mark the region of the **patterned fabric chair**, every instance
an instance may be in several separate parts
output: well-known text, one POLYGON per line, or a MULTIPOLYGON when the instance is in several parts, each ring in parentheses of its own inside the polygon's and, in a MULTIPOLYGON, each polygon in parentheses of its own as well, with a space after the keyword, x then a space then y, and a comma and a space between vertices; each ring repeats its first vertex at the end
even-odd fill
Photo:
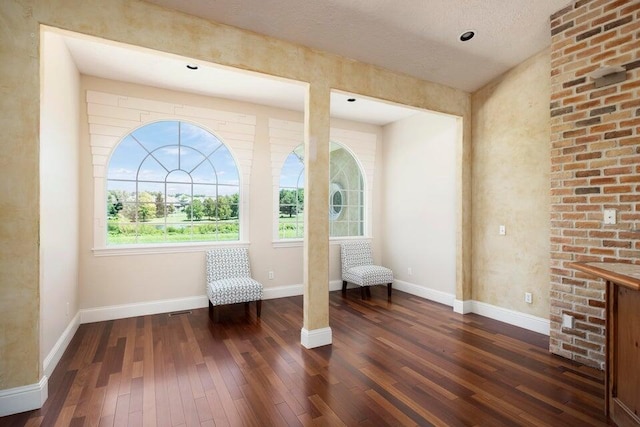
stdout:
POLYGON ((249 302, 256 301, 257 317, 261 316, 261 301, 263 294, 263 285, 251 278, 248 249, 244 248, 220 248, 207 251, 206 256, 207 279, 206 290, 209 301, 209 310, 216 322, 218 314, 215 308, 216 306, 239 303, 245 303, 245 309, 248 310, 249 302))
POLYGON ((365 293, 370 297, 370 286, 386 284, 388 289, 388 297, 390 297, 392 292, 393 272, 388 268, 382 266, 374 265, 371 247, 369 242, 365 241, 341 243, 342 279, 343 280, 342 289, 343 295, 346 291, 347 283, 352 283, 360 286, 362 298, 365 299, 365 293))

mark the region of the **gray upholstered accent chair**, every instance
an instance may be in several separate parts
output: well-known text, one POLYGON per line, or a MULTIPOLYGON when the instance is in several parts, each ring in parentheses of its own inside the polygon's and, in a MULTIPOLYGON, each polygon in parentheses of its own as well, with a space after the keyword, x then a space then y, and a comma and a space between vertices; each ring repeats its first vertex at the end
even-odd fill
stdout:
POLYGON ((360 241, 356 242, 347 242, 341 244, 342 279, 342 292, 346 294, 347 283, 352 283, 361 287, 361 295, 364 300, 365 294, 370 297, 370 286, 379 285, 387 285, 388 291, 388 297, 391 297, 392 290, 393 274, 391 269, 373 264, 373 257, 370 243, 367 241, 360 241))
POLYGON ((251 277, 248 248, 220 248, 207 251, 206 256, 207 279, 206 290, 209 301, 209 312, 214 321, 218 321, 218 311, 214 308, 221 305, 245 303, 245 308, 248 312, 249 303, 256 300, 257 317, 261 316, 261 302, 263 294, 263 285, 251 277))

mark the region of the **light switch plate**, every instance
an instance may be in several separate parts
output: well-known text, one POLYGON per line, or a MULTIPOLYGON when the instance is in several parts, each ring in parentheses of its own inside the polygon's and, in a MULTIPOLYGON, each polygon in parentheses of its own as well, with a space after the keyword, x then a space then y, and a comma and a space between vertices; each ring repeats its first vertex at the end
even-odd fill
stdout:
POLYGON ((616 224, 616 209, 604 209, 604 224, 609 224, 611 225, 616 224))

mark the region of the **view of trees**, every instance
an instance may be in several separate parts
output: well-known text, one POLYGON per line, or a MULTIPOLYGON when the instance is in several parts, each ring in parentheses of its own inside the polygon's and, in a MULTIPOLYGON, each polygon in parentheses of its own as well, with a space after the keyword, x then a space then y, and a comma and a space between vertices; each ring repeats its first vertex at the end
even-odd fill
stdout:
POLYGON ((196 221, 207 219, 211 221, 216 220, 227 220, 238 217, 239 194, 235 194, 216 198, 194 195, 192 203, 190 196, 182 194, 173 195, 171 202, 165 202, 163 193, 141 192, 138 196, 138 201, 136 206, 135 194, 120 190, 109 190, 107 204, 108 218, 113 221, 148 222, 158 218, 164 218, 169 215, 180 214, 183 220, 196 221))
POLYGON ((107 200, 108 228, 108 239, 110 243, 135 243, 174 242, 200 240, 237 240, 239 235, 238 212, 239 194, 220 196, 216 198, 197 195, 176 194, 166 196, 160 192, 140 192, 136 200, 136 193, 119 190, 108 190, 107 200))
POLYGON ((280 213, 289 216, 289 218, 301 212, 304 205, 304 189, 293 190, 295 189, 281 189, 279 195, 280 213))

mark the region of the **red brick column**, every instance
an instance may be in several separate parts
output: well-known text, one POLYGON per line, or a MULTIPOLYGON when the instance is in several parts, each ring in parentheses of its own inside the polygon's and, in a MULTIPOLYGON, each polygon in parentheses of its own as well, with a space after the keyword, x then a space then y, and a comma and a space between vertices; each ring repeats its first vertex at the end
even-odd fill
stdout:
POLYGON ((602 369, 604 361, 604 284, 567 267, 570 261, 601 261, 618 260, 640 264, 640 0, 579 0, 551 16, 551 138, 551 325, 550 352, 602 369), (626 81, 599 88, 588 74, 604 66, 622 66, 626 71, 626 81), (617 225, 603 225, 603 209, 617 209, 617 225), (562 314, 572 315, 575 319, 574 328, 562 328, 562 314))

